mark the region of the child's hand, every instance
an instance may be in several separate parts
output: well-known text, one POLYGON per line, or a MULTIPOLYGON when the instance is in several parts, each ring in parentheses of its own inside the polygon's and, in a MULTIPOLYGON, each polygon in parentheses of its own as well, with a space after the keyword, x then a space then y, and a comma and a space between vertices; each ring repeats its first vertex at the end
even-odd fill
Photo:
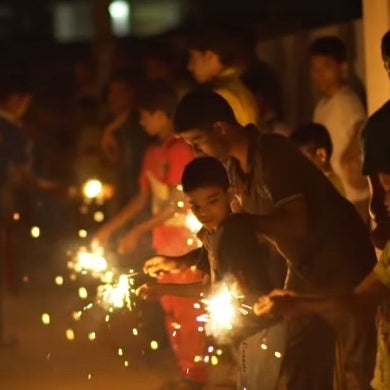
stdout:
POLYGON ((254 312, 257 316, 267 316, 274 317, 281 316, 287 319, 291 319, 297 315, 295 308, 295 303, 294 296, 291 292, 284 290, 274 290, 269 294, 259 298, 257 304, 256 302, 253 308, 254 312))
POLYGON ((149 284, 148 283, 141 285, 136 291, 136 295, 141 298, 145 300, 157 300, 163 295, 161 290, 162 290, 161 285, 155 284, 149 284))
POLYGON ((145 262, 143 269, 145 273, 152 277, 157 277, 160 273, 171 272, 179 272, 182 268, 179 262, 175 260, 162 256, 155 256, 145 262))

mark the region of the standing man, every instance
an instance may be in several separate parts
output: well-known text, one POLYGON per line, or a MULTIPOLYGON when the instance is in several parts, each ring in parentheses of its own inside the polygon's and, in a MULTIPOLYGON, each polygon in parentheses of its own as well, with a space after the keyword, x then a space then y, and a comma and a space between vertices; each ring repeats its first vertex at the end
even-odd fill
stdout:
POLYGON ((345 44, 336 36, 326 36, 316 39, 309 47, 310 70, 312 83, 321 97, 314 110, 313 121, 324 125, 329 131, 333 145, 333 153, 331 162, 336 174, 342 179, 346 192, 346 197, 355 207, 365 222, 368 220, 368 208, 369 190, 367 181, 361 174, 361 155, 359 138, 361 127, 366 117, 366 112, 358 96, 345 82, 348 74, 348 65, 345 44))
MULTIPOLYGON (((375 262, 375 255, 364 225, 352 205, 339 195, 323 174, 299 152, 289 140, 277 135, 260 135, 254 126, 242 127, 237 121, 232 110, 226 101, 216 93, 205 91, 189 93, 179 103, 174 120, 175 132, 194 148, 196 152, 215 157, 225 161, 237 209, 251 213, 258 231, 274 244, 287 261, 289 272, 286 282, 286 287, 306 294, 344 292, 351 291, 371 269, 375 262)), ((332 389, 332 379, 334 348, 334 331, 316 317, 308 317, 303 321, 292 321, 290 325, 289 347, 285 356, 284 372, 287 377, 288 389, 332 389)), ((372 333, 367 334, 367 340, 360 340, 362 355, 356 356, 347 355, 347 370, 353 381, 358 382, 362 389, 368 388, 374 361, 374 348, 368 343, 374 339, 374 324, 371 325, 372 333)), ((353 333, 344 327, 339 331, 348 345, 353 339, 353 333)))

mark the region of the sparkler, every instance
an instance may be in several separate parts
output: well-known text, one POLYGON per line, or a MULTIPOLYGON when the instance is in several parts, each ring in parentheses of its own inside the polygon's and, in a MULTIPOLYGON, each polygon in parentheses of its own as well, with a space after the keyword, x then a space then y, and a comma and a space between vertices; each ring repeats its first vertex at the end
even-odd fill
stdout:
POLYGON ((97 303, 107 310, 111 310, 124 308, 125 306, 131 311, 131 293, 134 293, 133 284, 133 278, 131 277, 136 274, 123 274, 119 276, 117 281, 98 286, 97 293, 97 303))
POLYGON ((107 275, 108 269, 108 264, 106 259, 102 248, 97 247, 92 250, 88 250, 86 247, 81 247, 76 254, 68 263, 68 267, 78 273, 90 273, 93 277, 98 278, 110 277, 107 275))
POLYGON ((228 285, 223 282, 219 286, 215 287, 213 293, 206 299, 201 300, 205 304, 206 313, 197 317, 198 322, 205 323, 204 329, 205 327, 206 334, 211 335, 218 339, 225 338, 234 327, 239 325, 240 315, 238 314, 245 315, 249 314, 248 309, 251 309, 251 307, 242 303, 243 296, 238 292, 234 285, 228 285))

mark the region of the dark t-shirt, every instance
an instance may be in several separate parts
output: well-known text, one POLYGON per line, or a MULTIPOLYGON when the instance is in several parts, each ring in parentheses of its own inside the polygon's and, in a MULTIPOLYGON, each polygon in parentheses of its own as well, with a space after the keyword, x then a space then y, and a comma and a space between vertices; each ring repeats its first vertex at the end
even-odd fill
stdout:
POLYGON ((268 292, 272 289, 268 268, 266 262, 266 256, 263 256, 262 247, 258 242, 255 230, 251 223, 248 214, 232 214, 226 220, 220 228, 215 232, 211 234, 207 234, 206 239, 207 256, 202 257, 200 267, 205 271, 209 270, 211 274, 213 283, 221 281, 227 278, 237 282, 242 293, 247 296, 251 295, 257 297, 268 292))
POLYGON ((389 171, 390 169, 390 99, 378 110, 373 115, 369 117, 362 131, 363 163, 363 174, 367 175, 382 170, 389 171))
POLYGON ((7 178, 8 169, 10 164, 25 164, 28 162, 27 145, 27 139, 22 129, 18 126, 0 116, 0 188, 3 186, 7 178))
POLYGON ((286 286, 299 292, 322 293, 349 291, 372 269, 375 262, 375 254, 369 239, 368 232, 352 205, 338 193, 321 172, 308 160, 304 157, 288 139, 277 135, 259 135, 255 128, 249 126, 246 130, 250 140, 248 158, 251 169, 248 175, 243 174, 236 160, 230 159, 226 163, 233 191, 245 212, 256 214, 270 214, 279 206, 296 198, 303 197, 307 205, 311 224, 310 231, 304 240, 295 240, 280 236, 275 239, 278 249, 287 261, 290 273, 286 286))

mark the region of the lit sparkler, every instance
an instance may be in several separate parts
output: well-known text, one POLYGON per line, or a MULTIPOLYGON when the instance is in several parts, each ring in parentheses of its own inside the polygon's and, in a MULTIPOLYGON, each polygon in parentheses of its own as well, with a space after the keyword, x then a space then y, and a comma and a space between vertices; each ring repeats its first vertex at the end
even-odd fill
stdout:
POLYGON ((101 248, 95 248, 92 250, 88 250, 84 247, 81 247, 72 260, 68 261, 68 267, 78 273, 90 273, 94 277, 99 278, 103 278, 108 271, 108 266, 107 261, 104 256, 103 249, 101 248))
POLYGON ((205 305, 206 313, 197 317, 198 322, 205 323, 204 329, 205 327, 206 334, 219 338, 227 335, 239 322, 239 314, 246 315, 249 313, 250 306, 241 303, 243 296, 238 293, 236 289, 223 283, 215 289, 209 298, 201 300, 205 305))
POLYGON ((104 284, 99 286, 97 290, 97 303, 107 310, 120 309, 126 307, 131 311, 131 294, 134 293, 133 282, 132 276, 136 274, 123 274, 119 276, 118 280, 113 282, 104 284))

